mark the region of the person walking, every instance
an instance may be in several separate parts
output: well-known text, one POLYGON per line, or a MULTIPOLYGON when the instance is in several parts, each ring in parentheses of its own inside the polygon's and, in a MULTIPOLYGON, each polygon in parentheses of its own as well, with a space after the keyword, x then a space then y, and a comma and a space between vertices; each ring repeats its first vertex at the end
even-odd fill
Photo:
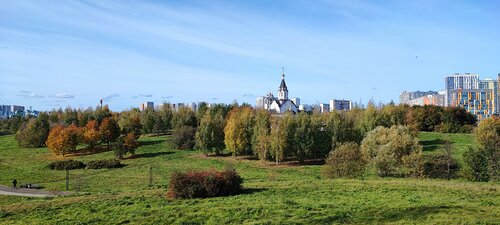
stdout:
POLYGON ((15 189, 17 185, 17 180, 15 179, 13 179, 12 183, 13 185, 14 190, 15 189))

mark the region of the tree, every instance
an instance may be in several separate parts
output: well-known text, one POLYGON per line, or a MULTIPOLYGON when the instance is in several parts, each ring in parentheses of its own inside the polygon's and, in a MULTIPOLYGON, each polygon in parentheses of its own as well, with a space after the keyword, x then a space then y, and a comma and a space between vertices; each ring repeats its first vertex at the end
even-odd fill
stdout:
POLYGON ((276 118, 272 118, 271 123, 271 131, 269 139, 270 139, 270 143, 271 151, 269 152, 271 157, 275 158, 276 166, 281 161, 284 159, 285 155, 286 144, 286 140, 284 139, 285 135, 285 124, 282 119, 276 118))
POLYGON ((270 154, 269 152, 271 148, 270 143, 270 138, 269 138, 271 130, 271 118, 269 112, 265 110, 258 110, 256 113, 255 122, 252 139, 252 146, 253 150, 257 155, 260 160, 265 161, 269 158, 270 154))
POLYGON ((470 147, 464 152, 463 157, 464 163, 464 167, 462 171, 462 175, 467 179, 471 181, 481 182, 485 182, 490 180, 490 176, 488 172, 488 159, 487 154, 484 150, 480 149, 475 149, 470 147))
POLYGON ((42 113, 36 118, 32 118, 26 122, 21 125, 16 133, 16 139, 19 145, 23 147, 41 147, 45 146, 46 141, 48 137, 50 130, 50 126, 49 117, 46 113, 42 113))
MULTIPOLYGON (((419 145, 417 136, 407 127, 401 126, 393 126, 389 128, 382 127, 380 126, 369 132, 362 142, 361 148, 365 159, 372 161, 375 165, 378 171, 379 176, 384 177, 394 175, 400 175, 409 172, 407 170, 416 170, 419 168, 405 168, 403 161, 405 157, 412 157, 413 162, 421 160, 417 160, 421 155, 422 147, 419 145)), ((419 167, 420 165, 416 164, 412 164, 413 167, 419 167)), ((411 173, 416 173, 416 171, 412 171, 411 173)))
POLYGON ((142 133, 146 134, 150 134, 153 133, 154 128, 155 124, 158 121, 155 121, 155 112, 151 109, 146 109, 142 111, 140 115, 142 128, 142 133))
POLYGON ((63 114, 63 118, 66 125, 69 125, 73 124, 78 125, 79 121, 78 120, 78 116, 76 110, 72 109, 68 107, 69 108, 66 108, 63 114))
POLYGON ((171 107, 170 104, 166 103, 160 108, 159 115, 163 123, 162 126, 162 131, 164 132, 168 131, 172 129, 172 126, 173 112, 171 107))
POLYGON ((110 148, 111 142, 115 141, 120 135, 120 130, 118 125, 115 120, 111 117, 107 117, 102 120, 102 121, 100 125, 99 130, 102 140, 107 143, 107 149, 109 150, 110 148))
POLYGON ((71 151, 75 151, 78 144, 80 133, 80 129, 74 124, 67 127, 60 125, 55 126, 50 132, 46 143, 48 147, 53 153, 57 154, 62 154, 64 157, 66 153, 71 151))
POLYGON ((500 117, 491 117, 480 122, 476 130, 475 136, 479 147, 483 150, 486 155, 488 162, 488 168, 489 174, 492 180, 498 180, 500 177, 500 117))
POLYGON ((177 112, 176 111, 173 115, 172 122, 172 127, 175 128, 179 128, 185 126, 197 127, 196 115, 195 114, 192 110, 186 107, 180 107, 177 112))
POLYGON ((101 132, 99 131, 99 127, 96 120, 91 120, 89 121, 88 121, 84 128, 82 132, 83 142, 88 145, 88 148, 90 149, 91 155, 94 149, 94 148, 98 143, 101 139, 101 132))
POLYGON ((196 142, 196 147, 201 150, 205 152, 205 155, 214 151, 216 154, 220 154, 225 147, 224 140, 224 132, 225 122, 223 117, 221 113, 217 113, 213 115, 210 110, 206 110, 205 115, 201 118, 199 127, 198 127, 195 138, 196 142))
POLYGON ((254 124, 253 113, 253 109, 246 107, 242 107, 240 108, 236 108, 231 111, 228 116, 227 122, 224 130, 225 136, 224 141, 227 148, 232 152, 234 156, 242 154, 248 155, 252 148, 251 144, 252 140, 253 122, 254 124))
POLYGON ((133 133, 137 139, 141 134, 142 128, 140 113, 137 109, 133 109, 129 111, 122 112, 118 121, 119 126, 121 129, 121 133, 124 134, 133 133))
POLYGON ((291 146, 293 146, 294 151, 294 155, 299 161, 299 163, 303 163, 305 159, 309 156, 313 155, 314 139, 313 135, 314 135, 312 126, 311 125, 311 119, 309 115, 305 113, 299 113, 296 117, 294 123, 289 126, 292 126, 288 128, 292 133, 293 131, 293 136, 291 146))
POLYGON ((335 149, 330 152, 326 160, 326 164, 324 168, 324 173, 327 177, 331 178, 335 178, 346 177, 351 178, 358 177, 363 175, 367 164, 366 160, 362 156, 361 151, 358 144, 352 142, 339 144, 335 149))
POLYGON ((191 149, 194 147, 195 143, 195 137, 196 129, 193 127, 187 126, 183 126, 178 128, 174 128, 172 135, 172 142, 173 144, 176 149, 185 150, 191 149))
POLYGON ((137 139, 133 133, 127 133, 129 134, 118 136, 116 143, 115 154, 117 158, 122 159, 123 157, 126 153, 130 153, 133 155, 135 154, 135 150, 139 145, 136 139, 137 139))

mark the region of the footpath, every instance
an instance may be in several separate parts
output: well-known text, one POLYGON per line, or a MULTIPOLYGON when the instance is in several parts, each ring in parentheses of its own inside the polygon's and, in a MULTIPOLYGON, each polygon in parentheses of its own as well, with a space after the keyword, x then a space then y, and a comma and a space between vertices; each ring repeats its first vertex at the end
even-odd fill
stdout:
POLYGON ((16 188, 0 185, 0 195, 11 195, 15 196, 34 197, 55 197, 65 195, 69 195, 73 193, 71 192, 55 191, 47 191, 34 189, 20 188, 16 188))

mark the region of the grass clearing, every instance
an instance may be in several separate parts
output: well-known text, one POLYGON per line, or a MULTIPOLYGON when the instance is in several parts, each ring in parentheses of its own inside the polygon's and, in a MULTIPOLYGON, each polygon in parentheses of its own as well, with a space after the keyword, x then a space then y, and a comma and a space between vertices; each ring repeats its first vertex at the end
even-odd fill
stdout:
MULTIPOLYGON (((224 224, 228 223, 245 224, 318 224, 345 223, 439 224, 461 224, 468 223, 499 224, 500 212, 500 185, 496 183, 475 183, 458 180, 451 181, 424 179, 379 178, 371 175, 363 179, 325 179, 320 176, 321 166, 263 166, 261 162, 250 160, 235 160, 228 158, 200 157, 201 152, 172 150, 168 143, 169 136, 140 138, 142 146, 137 149, 135 158, 124 160, 125 167, 117 169, 87 170, 75 170, 70 172, 70 186, 73 191, 78 186, 80 193, 73 196, 43 199, 22 197, 0 196, 0 224, 123 224, 127 223, 140 224, 224 224), (170 174, 177 170, 184 171, 193 169, 224 168, 231 163, 244 179, 245 193, 236 196, 186 200, 167 200, 165 196, 170 174), (153 167, 154 187, 147 188, 149 166, 153 167)), ((47 166, 52 155, 46 148, 36 149, 18 148, 13 136, 0 136, 0 184, 10 185, 11 179, 16 178, 20 183, 27 182, 41 184, 49 190, 65 190, 64 171, 49 170, 47 166)), ((442 145, 435 141, 443 138, 443 134, 421 133, 420 137, 427 153, 438 150, 442 145)), ((474 137, 461 134, 452 136, 456 156, 472 142, 474 137)), ((92 160, 114 158, 113 152, 103 152, 99 154, 70 157, 87 163, 92 160)))

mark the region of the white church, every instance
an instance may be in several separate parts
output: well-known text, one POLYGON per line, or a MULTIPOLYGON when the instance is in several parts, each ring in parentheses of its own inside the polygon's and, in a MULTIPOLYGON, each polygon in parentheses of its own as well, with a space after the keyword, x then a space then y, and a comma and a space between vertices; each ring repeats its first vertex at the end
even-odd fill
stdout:
POLYGON ((272 93, 270 92, 265 96, 257 98, 256 108, 261 109, 265 109, 270 111, 274 113, 282 114, 283 113, 290 112, 297 113, 300 103, 300 99, 296 98, 288 99, 288 89, 285 82, 285 76, 284 71, 281 76, 282 78, 281 83, 278 90, 278 97, 274 97, 272 93))

